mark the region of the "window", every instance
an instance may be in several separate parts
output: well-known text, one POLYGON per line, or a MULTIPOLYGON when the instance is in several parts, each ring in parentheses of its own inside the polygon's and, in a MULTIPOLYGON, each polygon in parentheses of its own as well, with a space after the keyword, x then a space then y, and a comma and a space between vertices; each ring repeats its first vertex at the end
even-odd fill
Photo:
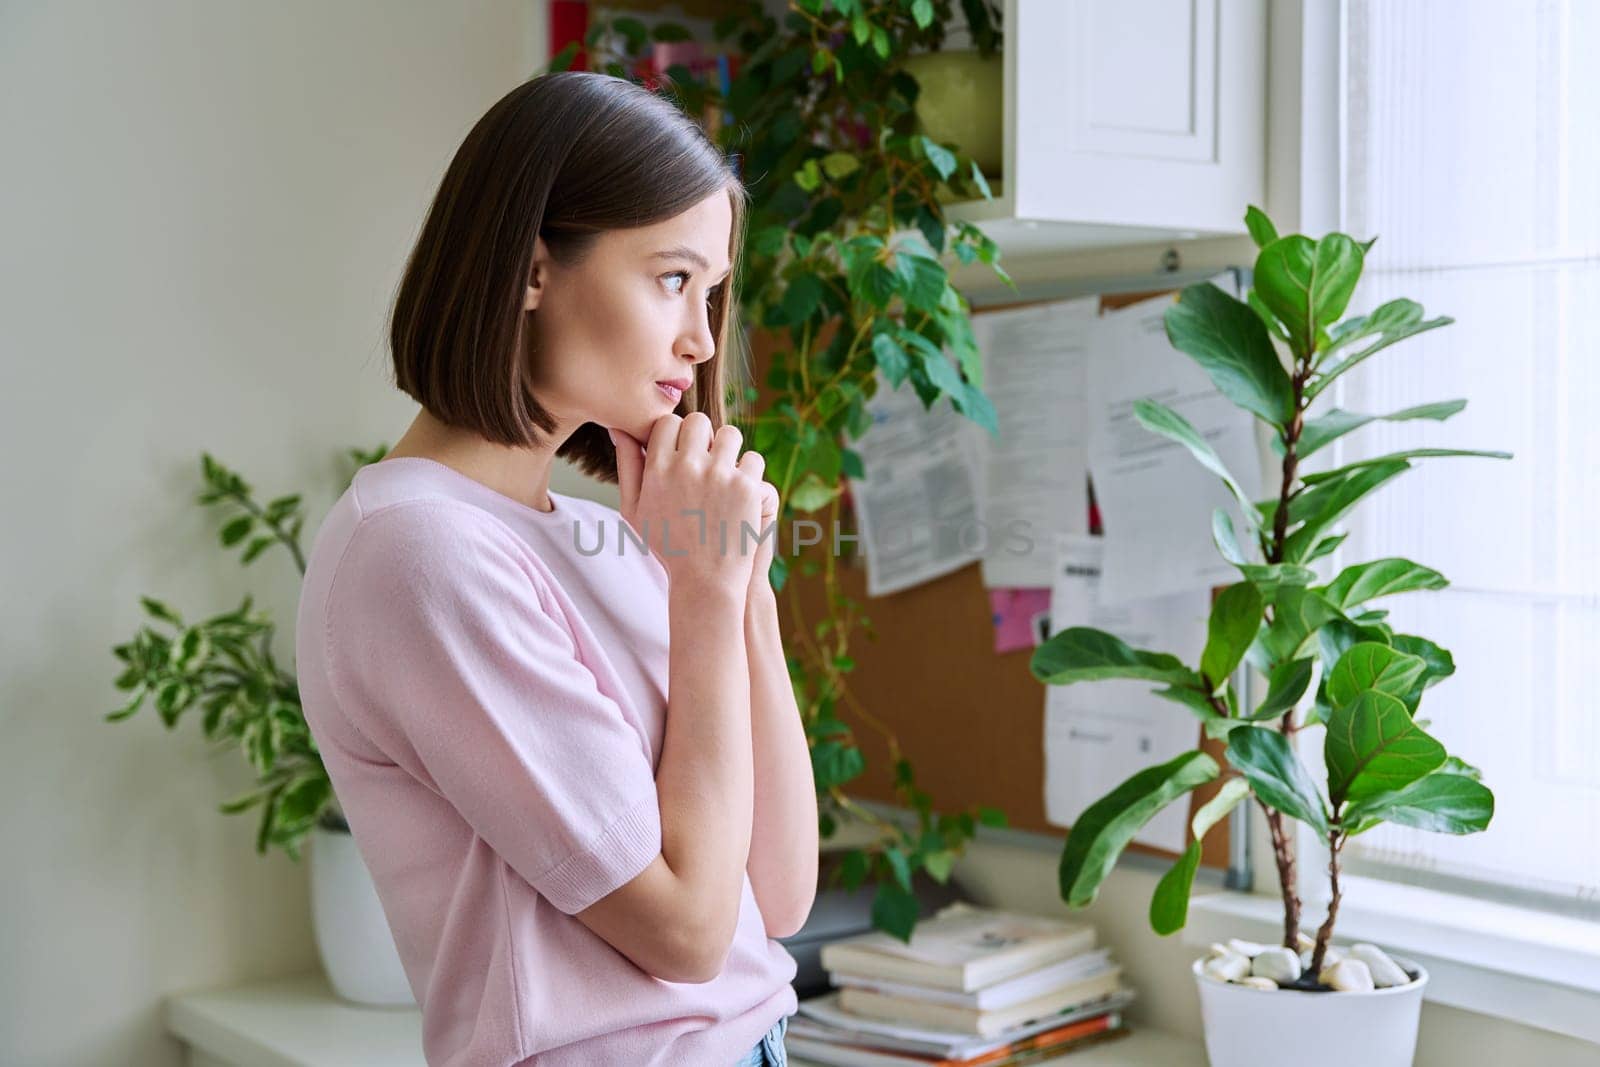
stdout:
POLYGON ((1360 239, 1377 236, 1351 314, 1404 295, 1456 323, 1402 342, 1346 377, 1339 407, 1380 414, 1428 401, 1467 398, 1468 409, 1447 423, 1378 423, 1344 439, 1341 461, 1425 445, 1514 451, 1515 460, 1424 458, 1353 516, 1341 558, 1350 561, 1399 555, 1439 569, 1453 584, 1447 591, 1398 596, 1384 603, 1396 628, 1425 635, 1455 653, 1458 672, 1426 696, 1418 713, 1451 752, 1481 767, 1498 805, 1488 831, 1459 838, 1385 825, 1348 842, 1349 870, 1600 917, 1600 687, 1593 682, 1600 646, 1600 67, 1600 5, 1586 0, 1544 0, 1519 6, 1484 0, 1347 0, 1342 230, 1360 239))

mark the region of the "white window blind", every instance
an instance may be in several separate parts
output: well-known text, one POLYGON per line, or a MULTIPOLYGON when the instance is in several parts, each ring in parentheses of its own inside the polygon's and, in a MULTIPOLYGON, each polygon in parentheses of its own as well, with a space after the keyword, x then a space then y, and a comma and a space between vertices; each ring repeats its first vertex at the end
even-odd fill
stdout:
POLYGON ((1488 831, 1459 837, 1385 826, 1351 840, 1345 849, 1351 870, 1600 916, 1600 516, 1600 5, 1595 0, 1347 0, 1343 231, 1361 239, 1377 235, 1351 314, 1403 295, 1456 322, 1388 348, 1346 377, 1340 407, 1378 414, 1430 401, 1467 398, 1468 409, 1448 422, 1377 423, 1345 438, 1340 462, 1422 445, 1514 451, 1512 461, 1466 458, 1421 459, 1354 515, 1341 557, 1346 562, 1398 555, 1434 567, 1452 581, 1450 590, 1402 595, 1382 602, 1397 630, 1426 636, 1453 652, 1458 672, 1426 695, 1418 715, 1451 752, 1479 766, 1498 803, 1488 831))

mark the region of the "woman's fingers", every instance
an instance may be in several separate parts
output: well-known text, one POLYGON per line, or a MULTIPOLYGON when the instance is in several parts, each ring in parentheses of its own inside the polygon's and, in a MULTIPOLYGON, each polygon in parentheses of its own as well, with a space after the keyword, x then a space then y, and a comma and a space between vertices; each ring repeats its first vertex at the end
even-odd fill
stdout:
POLYGON ((704 412, 694 411, 681 418, 681 425, 677 428, 676 449, 679 453, 690 454, 703 454, 709 449, 712 435, 712 425, 709 417, 704 412))
POLYGON ((652 425, 645 447, 647 451, 646 459, 651 468, 667 462, 671 455, 676 449, 681 425, 685 419, 673 413, 669 413, 658 418, 652 425))
POLYGON ((758 483, 761 515, 765 519, 770 519, 776 516, 778 503, 778 494, 775 486, 763 479, 765 464, 764 455, 751 449, 745 452, 739 459, 737 466, 743 473, 758 483))
POLYGON ((725 424, 716 429, 710 448, 712 466, 734 466, 742 443, 742 432, 732 424, 725 424))
POLYGON ((631 435, 619 429, 608 428, 616 453, 616 461, 620 499, 620 513, 631 520, 636 508, 643 476, 645 458, 643 450, 639 444, 631 435))

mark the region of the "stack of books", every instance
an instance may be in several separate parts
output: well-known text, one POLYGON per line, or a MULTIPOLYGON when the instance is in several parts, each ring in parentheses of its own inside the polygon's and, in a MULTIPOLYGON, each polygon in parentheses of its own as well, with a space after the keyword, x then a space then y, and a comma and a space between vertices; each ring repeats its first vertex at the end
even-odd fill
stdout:
POLYGON ((797 1057, 838 1067, 1004 1067, 1032 1062, 1127 1033, 1120 1011, 1134 999, 1108 949, 1096 947, 1096 930, 1088 924, 995 910, 958 902, 919 922, 909 944, 879 931, 829 943, 820 954, 834 991, 801 1001, 787 1031, 786 1048, 797 1057))

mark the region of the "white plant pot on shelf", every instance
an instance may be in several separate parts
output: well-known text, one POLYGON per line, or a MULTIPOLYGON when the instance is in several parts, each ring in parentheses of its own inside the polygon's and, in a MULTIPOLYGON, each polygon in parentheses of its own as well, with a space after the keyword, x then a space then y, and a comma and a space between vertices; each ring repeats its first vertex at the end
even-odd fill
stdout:
POLYGON ((1215 979, 1203 973, 1203 959, 1195 961, 1191 968, 1198 986, 1207 1053, 1211 1067, 1409 1067, 1413 1064, 1424 987, 1429 979, 1427 971, 1411 959, 1392 957, 1404 969, 1419 976, 1408 985, 1358 992, 1312 992, 1287 989, 1265 990, 1215 979))
POLYGON ((351 834, 317 826, 309 833, 310 874, 314 935, 323 965, 333 990, 342 998, 358 1004, 381 1007, 412 1007, 416 1004, 371 877, 351 834))

